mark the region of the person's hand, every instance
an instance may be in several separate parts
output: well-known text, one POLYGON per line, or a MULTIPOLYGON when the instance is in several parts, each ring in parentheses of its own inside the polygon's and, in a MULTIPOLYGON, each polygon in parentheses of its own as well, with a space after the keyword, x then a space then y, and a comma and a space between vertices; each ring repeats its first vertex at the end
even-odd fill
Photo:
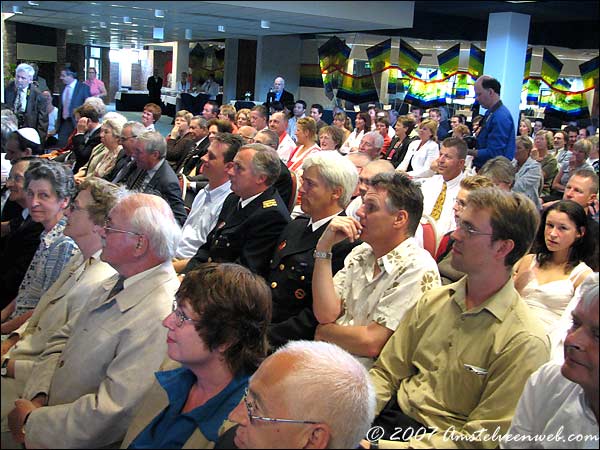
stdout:
POLYGON ((175 124, 170 134, 171 138, 173 139, 177 139, 179 136, 179 126, 175 124))
POLYGON ((77 133, 83 133, 87 132, 89 123, 89 118, 83 117, 79 119, 79 121, 77 123, 77 133))
POLYGON ((15 407, 8 415, 8 425, 14 440, 19 443, 24 443, 25 439, 25 434, 23 430, 25 419, 29 413, 38 408, 31 401, 22 399, 20 399, 15 401, 15 407))
POLYGON ((317 251, 331 251, 331 248, 336 244, 347 238, 352 242, 359 239, 362 231, 362 226, 357 220, 352 217, 344 216, 335 216, 329 224, 319 240, 316 247, 317 251))

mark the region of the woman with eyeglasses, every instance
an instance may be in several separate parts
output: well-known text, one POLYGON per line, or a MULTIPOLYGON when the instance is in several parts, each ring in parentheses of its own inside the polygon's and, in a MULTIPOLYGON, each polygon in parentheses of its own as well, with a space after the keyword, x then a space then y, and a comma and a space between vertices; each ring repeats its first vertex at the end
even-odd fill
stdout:
POLYGON ((168 357, 173 361, 162 365, 173 369, 156 373, 156 382, 147 394, 129 428, 121 448, 213 448, 224 421, 241 400, 248 385, 248 379, 266 355, 268 346, 266 332, 271 316, 271 293, 261 277, 238 265, 206 263, 186 275, 176 295, 172 313, 162 321, 167 330, 168 357))
POLYGON ((593 264, 594 249, 595 245, 589 232, 586 212, 580 205, 572 201, 559 201, 544 211, 531 253, 523 258, 518 265, 514 276, 516 288, 526 302, 544 324, 547 332, 551 332, 558 323, 563 312, 569 303, 577 287, 593 270, 586 264, 593 264))
POLYGON ((10 334, 22 325, 32 314, 40 298, 56 280, 71 257, 78 249, 74 241, 63 233, 67 220, 64 213, 76 191, 71 169, 59 162, 40 160, 32 161, 24 175, 24 187, 26 198, 26 203, 31 219, 43 226, 39 244, 19 287, 17 295, 1 312, 1 334, 10 334))

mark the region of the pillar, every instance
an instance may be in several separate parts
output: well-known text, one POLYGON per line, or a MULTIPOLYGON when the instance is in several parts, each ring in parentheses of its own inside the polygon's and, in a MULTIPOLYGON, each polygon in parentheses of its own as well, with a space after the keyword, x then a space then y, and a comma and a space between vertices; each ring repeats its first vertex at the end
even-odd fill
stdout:
POLYGON ((223 104, 225 104, 232 100, 236 99, 237 74, 239 47, 239 39, 225 39, 225 46, 224 70, 223 83, 223 104))
POLYGON ((172 75, 174 82, 173 88, 178 90, 179 83, 181 80, 181 72, 188 72, 189 62, 189 55, 190 51, 189 46, 189 41, 178 41, 174 43, 173 50, 173 70, 172 75))

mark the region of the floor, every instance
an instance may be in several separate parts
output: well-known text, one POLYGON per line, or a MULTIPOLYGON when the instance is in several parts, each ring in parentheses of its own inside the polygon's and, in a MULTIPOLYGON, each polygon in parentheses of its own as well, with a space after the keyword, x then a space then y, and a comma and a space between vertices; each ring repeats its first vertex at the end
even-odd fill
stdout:
MULTIPOLYGON (((169 116, 163 115, 155 125, 155 129, 159 132, 166 137, 170 132, 172 128, 171 123, 173 119, 169 116)), ((114 102, 107 105, 107 112, 110 111, 117 112, 122 115, 126 117, 130 121, 137 121, 141 122, 141 117, 142 113, 138 111, 116 111, 114 102)))

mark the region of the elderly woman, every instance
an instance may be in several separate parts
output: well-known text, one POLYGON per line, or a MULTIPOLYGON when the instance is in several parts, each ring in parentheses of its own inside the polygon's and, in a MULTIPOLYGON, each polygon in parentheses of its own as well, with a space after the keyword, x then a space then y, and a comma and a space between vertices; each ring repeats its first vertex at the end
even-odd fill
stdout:
POLYGON ((243 108, 236 112, 235 121, 238 128, 239 129, 243 126, 251 126, 250 120, 250 116, 251 110, 247 108, 243 108))
POLYGON ((240 265, 207 263, 186 275, 176 295, 172 313, 162 321, 167 330, 168 357, 182 367, 156 373, 157 380, 146 396, 123 441, 122 448, 212 448, 223 423, 242 398, 250 377, 266 355, 268 346, 266 334, 271 315, 271 293, 264 280, 240 265))
POLYGON ((355 120, 355 128, 350 134, 344 142, 341 149, 342 154, 346 154, 352 152, 357 152, 360 143, 365 133, 371 131, 371 116, 367 113, 357 113, 355 120))
POLYGON ((9 334, 21 326, 31 315, 41 296, 56 280, 68 261, 78 248, 72 239, 63 234, 66 223, 64 212, 76 190, 72 173, 69 168, 57 162, 45 160, 31 162, 25 174, 26 203, 32 220, 41 224, 44 229, 40 237, 40 243, 26 272, 16 297, 9 305, 2 310, 1 317, 2 321, 1 330, 2 334, 9 334), (13 318, 7 320, 11 313, 13 318))
POLYGON ((396 170, 404 171, 412 178, 425 178, 430 177, 435 174, 431 169, 431 165, 439 156, 439 146, 437 142, 437 132, 438 124, 435 120, 425 119, 420 123, 418 131, 420 139, 413 142, 409 145, 406 155, 396 170))
POLYGON ((516 139, 516 149, 513 163, 516 171, 515 180, 512 191, 516 192, 520 192, 526 195, 535 205, 538 210, 542 210, 539 196, 543 182, 543 177, 540 164, 531 158, 532 141, 525 136, 518 136, 516 139))
POLYGON ((325 126, 321 128, 318 134, 319 136, 319 142, 321 150, 335 150, 341 153, 340 149, 343 143, 344 134, 341 129, 333 126, 325 126))
POLYGON ((181 110, 176 113, 173 128, 166 139, 167 145, 167 150, 166 159, 171 166, 175 169, 183 159, 193 148, 195 144, 193 136, 188 132, 193 114, 185 110, 181 110))
POLYGON ((562 198, 567 183, 572 173, 579 169, 588 169, 593 170, 593 167, 587 163, 587 159, 592 149, 592 143, 587 139, 583 139, 576 142, 573 146, 572 151, 572 155, 569 160, 563 163, 553 181, 552 186, 551 198, 546 198, 545 201, 553 200, 562 198))
POLYGON ((102 122, 100 133, 100 139, 101 143, 94 148, 87 164, 84 165, 75 176, 76 182, 79 182, 88 177, 93 176, 102 178, 109 174, 113 169, 122 147, 120 141, 123 125, 128 121, 125 117, 117 113, 108 113, 102 122))
POLYGON ((558 163, 555 156, 550 151, 553 145, 553 132, 545 130, 541 130, 536 133, 534 140, 534 147, 531 153, 531 157, 541 164, 544 180, 541 196, 545 196, 550 195, 552 183, 558 171, 558 163))
POLYGON ((497 156, 487 161, 478 172, 479 175, 489 178, 495 186, 505 191, 511 191, 515 181, 515 170, 510 160, 503 156, 497 156))

